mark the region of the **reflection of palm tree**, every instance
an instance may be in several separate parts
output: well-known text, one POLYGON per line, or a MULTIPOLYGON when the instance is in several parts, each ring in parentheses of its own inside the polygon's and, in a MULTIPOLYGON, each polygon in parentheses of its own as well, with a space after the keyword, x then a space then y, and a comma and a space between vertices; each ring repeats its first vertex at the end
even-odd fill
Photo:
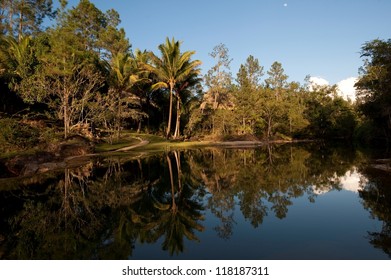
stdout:
POLYGON ((169 251, 170 255, 177 254, 184 251, 184 237, 192 241, 199 241, 193 230, 201 231, 205 228, 196 221, 204 219, 201 213, 203 209, 197 198, 194 197, 194 192, 189 185, 182 186, 182 174, 180 162, 180 153, 175 150, 174 155, 176 159, 177 175, 177 188, 175 185, 171 159, 169 155, 166 156, 170 179, 170 196, 164 195, 158 196, 154 192, 153 196, 154 202, 154 207, 159 210, 159 223, 155 229, 155 237, 156 241, 161 235, 165 236, 162 246, 163 249, 169 251))
MULTIPOLYGON (((171 201, 172 205, 171 207, 171 211, 175 213, 177 212, 177 209, 175 199, 175 191, 173 175, 172 169, 172 165, 171 160, 168 154, 166 157, 167 158, 167 162, 169 170, 171 187, 171 201)), ((180 176, 178 176, 178 180, 180 180, 179 178, 180 176)), ((177 174, 179 175, 179 173, 177 174)), ((179 170, 179 167, 178 168, 179 170)))

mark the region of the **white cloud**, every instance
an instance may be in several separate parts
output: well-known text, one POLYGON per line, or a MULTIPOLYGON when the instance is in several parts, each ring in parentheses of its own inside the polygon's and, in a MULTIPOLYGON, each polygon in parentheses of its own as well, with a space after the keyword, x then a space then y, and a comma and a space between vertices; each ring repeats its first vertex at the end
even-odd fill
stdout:
POLYGON ((312 75, 309 79, 309 83, 308 88, 310 91, 315 90, 313 89, 317 87, 328 86, 329 84, 329 82, 323 78, 319 77, 312 77, 312 75))
POLYGON ((311 84, 319 85, 320 86, 329 85, 329 82, 323 78, 319 77, 310 77, 309 80, 311 84))
POLYGON ((357 171, 355 168, 354 170, 346 172, 345 176, 341 178, 341 183, 342 189, 353 192, 357 192, 362 189, 360 184, 362 179, 363 179, 357 171))
POLYGON ((348 98, 352 100, 353 102, 356 98, 356 91, 354 85, 356 83, 358 79, 355 77, 351 77, 346 79, 345 79, 337 83, 338 89, 338 94, 347 100, 348 98))
MULTIPOLYGON (((355 167, 353 170, 348 171, 344 174, 345 175, 340 177, 335 174, 335 178, 333 178, 337 180, 339 179, 341 189, 352 192, 357 193, 358 193, 358 191, 362 189, 362 184, 366 182, 367 179, 360 174, 355 167)), ((313 185, 313 190, 314 194, 321 195, 325 194, 333 190, 332 186, 331 185, 329 186, 323 186, 323 188, 317 188, 313 185)))
MULTIPOLYGON (((337 93, 346 100, 351 99, 349 100, 355 101, 356 97, 356 90, 354 86, 358 79, 357 77, 349 77, 337 83, 337 93)), ((317 87, 328 86, 331 84, 325 79, 320 77, 310 77, 309 81, 308 90, 312 90, 317 87)))

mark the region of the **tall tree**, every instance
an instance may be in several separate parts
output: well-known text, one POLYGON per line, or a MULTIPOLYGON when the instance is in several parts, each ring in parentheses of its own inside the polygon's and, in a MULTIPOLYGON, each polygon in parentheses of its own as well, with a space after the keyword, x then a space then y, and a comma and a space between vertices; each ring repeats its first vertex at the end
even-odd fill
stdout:
POLYGON ((74 43, 83 46, 86 50, 93 51, 99 55, 100 57, 110 61, 111 57, 119 52, 125 53, 129 51, 131 46, 127 38, 126 39, 124 29, 119 29, 118 26, 121 21, 118 12, 112 9, 105 13, 100 10, 92 3, 88 0, 80 0, 77 6, 71 9, 67 10, 65 5, 59 14, 58 20, 60 25, 69 32, 76 34, 74 43))
POLYGON ((217 63, 210 69, 208 71, 204 78, 205 85, 207 86, 207 90, 203 97, 200 109, 209 130, 211 129, 213 134, 226 134, 227 132, 232 130, 231 123, 232 125, 232 112, 226 109, 232 109, 234 105, 232 98, 232 75, 230 71, 230 64, 232 60, 229 56, 229 49, 223 44, 219 44, 213 48, 213 51, 209 54, 217 63))
POLYGON ((265 80, 267 87, 268 87, 272 88, 275 92, 276 99, 278 100, 281 96, 283 88, 287 86, 287 81, 288 77, 284 72, 284 70, 281 63, 275 61, 271 66, 267 73, 269 77, 265 80))
POLYGON ((131 45, 129 41, 126 37, 125 30, 122 28, 118 28, 118 26, 121 22, 118 12, 112 9, 105 12, 105 22, 104 26, 99 33, 98 47, 101 56, 109 62, 113 55, 119 53, 126 53, 130 51, 131 45))
POLYGON ((140 110, 140 105, 139 98, 132 92, 132 88, 139 80, 138 74, 139 70, 135 61, 130 55, 129 53, 122 53, 120 52, 113 56, 111 63, 111 73, 110 88, 113 92, 115 101, 114 102, 116 109, 115 126, 117 133, 117 140, 120 136, 121 124, 123 118, 131 118, 137 120, 141 118, 144 114, 140 110))
POLYGON ((65 11, 59 18, 59 23, 64 31, 73 33, 75 42, 72 44, 76 44, 82 46, 85 50, 92 51, 99 53, 99 48, 98 44, 101 31, 106 27, 106 19, 104 13, 88 0, 80 0, 77 6, 71 9, 65 11))
POLYGON ((356 84, 359 107, 366 117, 370 118, 388 140, 391 138, 391 55, 391 39, 385 40, 377 40, 379 39, 365 43, 362 48, 361 55, 364 60, 364 65, 361 67, 359 80, 356 84))
POLYGON ((76 19, 70 14, 77 14, 78 6, 69 11, 63 10, 59 15, 58 25, 54 28, 48 31, 43 44, 46 48, 38 54, 39 65, 35 68, 35 72, 27 79, 24 79, 20 93, 26 101, 33 102, 44 102, 52 109, 58 119, 63 120, 64 134, 66 138, 74 127, 85 125, 95 117, 94 113, 90 110, 95 93, 102 87, 104 79, 103 67, 98 55, 93 48, 86 48, 86 41, 82 40, 78 29, 69 28, 77 24, 71 21, 76 19))
POLYGON ((176 85, 186 80, 197 68, 202 62, 198 60, 191 61, 191 57, 196 53, 193 51, 187 51, 181 54, 180 48, 181 42, 177 41, 172 37, 171 41, 167 37, 166 42, 158 46, 161 56, 161 57, 156 56, 155 54, 151 52, 151 59, 152 65, 147 66, 148 70, 152 71, 156 75, 159 82, 154 85, 154 88, 165 88, 169 89, 169 112, 166 133, 167 139, 170 135, 171 131, 173 97, 176 85))
POLYGON ((230 64, 232 60, 229 56, 228 49, 224 44, 220 44, 215 46, 213 50, 209 55, 216 60, 216 64, 210 69, 208 71, 204 78, 205 79, 205 83, 208 88, 207 94, 203 97, 206 99, 210 99, 210 101, 206 100, 204 101, 208 103, 213 102, 213 109, 217 109, 221 103, 228 103, 228 91, 230 90, 232 81, 232 76, 230 72, 230 64))
POLYGON ((304 117, 304 112, 306 108, 305 105, 304 94, 305 88, 301 87, 299 83, 295 82, 291 82, 288 86, 287 91, 287 95, 285 98, 287 113, 286 111, 287 124, 285 127, 286 134, 292 137, 298 134, 309 124, 308 120, 304 117))
POLYGON ((258 59, 253 57, 251 54, 246 60, 246 61, 245 65, 241 64, 239 71, 237 75, 237 81, 240 87, 244 87, 257 88, 260 84, 260 80, 263 75, 264 75, 263 70, 263 66, 260 65, 258 59))
POLYGON ((53 19, 55 15, 53 8, 53 0, 4 0, 0 2, 0 34, 5 34, 16 37, 20 40, 25 35, 30 35, 41 30, 41 26, 45 18, 53 19))
POLYGON ((259 90, 260 86, 260 79, 263 75, 263 67, 259 64, 259 60, 250 55, 247 59, 245 64, 240 66, 237 76, 238 87, 236 91, 234 91, 235 103, 235 114, 241 124, 239 133, 243 134, 255 134, 255 127, 259 118, 258 108, 260 105, 260 94, 259 90))
POLYGON ((194 97, 193 91, 197 91, 197 87, 200 85, 201 79, 199 76, 200 71, 198 70, 200 69, 194 69, 188 76, 185 80, 178 84, 175 91, 176 92, 177 106, 177 110, 176 125, 174 134, 174 138, 176 138, 180 136, 181 117, 184 105, 188 103, 186 102, 189 101, 194 97))
POLYGON ((309 91, 306 92, 305 101, 305 106, 304 115, 309 123, 306 129, 308 135, 317 138, 329 138, 352 139, 357 120, 352 104, 337 95, 337 88, 334 84, 333 86, 320 86, 314 87, 309 91))
POLYGON ((268 140, 272 138, 277 128, 282 122, 283 117, 285 112, 284 103, 277 100, 275 93, 272 89, 268 88, 263 88, 261 91, 260 110, 261 114, 261 118, 264 123, 266 127, 266 137, 268 140))

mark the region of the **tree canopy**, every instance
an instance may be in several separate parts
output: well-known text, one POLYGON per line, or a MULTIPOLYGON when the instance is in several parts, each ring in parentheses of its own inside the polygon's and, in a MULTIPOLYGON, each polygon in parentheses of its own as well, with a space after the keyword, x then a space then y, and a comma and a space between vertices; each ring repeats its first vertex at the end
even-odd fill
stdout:
POLYGON ((391 117, 390 79, 391 63, 391 40, 375 40, 365 43, 362 48, 363 66, 356 86, 358 90, 358 102, 354 104, 338 96, 336 86, 311 86, 290 80, 281 63, 275 60, 267 71, 259 59, 250 54, 240 66, 234 79, 230 68, 231 60, 228 47, 223 42, 214 47, 209 55, 215 64, 202 75, 199 60, 195 59, 195 51, 182 49, 182 42, 169 37, 157 47, 157 53, 147 49, 134 51, 124 29, 119 27, 121 20, 118 12, 114 10, 102 11, 88 0, 82 0, 74 7, 67 7, 67 1, 60 1, 60 7, 54 11, 52 1, 45 0, 1 1, 0 30, 0 98, 3 117, 8 118, 17 112, 29 112, 27 116, 19 113, 17 118, 42 118, 62 124, 63 135, 82 134, 90 137, 109 136, 110 142, 115 134, 119 140, 122 129, 130 129, 161 134, 168 138, 211 137, 218 139, 264 139, 268 140, 304 138, 351 139, 362 136, 367 127, 376 132, 370 136, 390 139, 391 117), (45 18, 53 21, 46 29, 42 24, 45 18))
POLYGON ((378 130, 378 134, 382 134, 386 139, 390 139, 391 135, 391 52, 391 39, 385 40, 377 39, 366 43, 362 46, 361 55, 364 61, 363 65, 360 69, 360 77, 356 84, 359 107, 365 116, 374 122, 375 126, 378 130))

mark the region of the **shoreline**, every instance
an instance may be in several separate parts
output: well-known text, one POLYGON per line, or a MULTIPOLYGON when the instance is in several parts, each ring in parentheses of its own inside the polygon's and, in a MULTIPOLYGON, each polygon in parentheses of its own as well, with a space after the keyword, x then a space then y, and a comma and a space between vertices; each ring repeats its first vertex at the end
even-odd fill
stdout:
POLYGON ((0 162, 5 172, 6 176, 0 176, 0 180, 16 178, 26 178, 42 174, 53 171, 80 166, 87 162, 90 158, 102 156, 103 157, 119 155, 131 155, 131 153, 140 153, 167 152, 176 149, 213 148, 254 148, 268 145, 283 144, 306 142, 313 142, 317 140, 277 140, 269 141, 251 140, 245 141, 241 140, 235 141, 210 141, 206 140, 200 141, 172 141, 152 142, 137 136, 138 143, 111 150, 89 153, 84 153, 67 156, 54 156, 47 160, 41 158, 42 151, 37 151, 33 154, 24 155, 22 154, 16 155, 0 162), (14 171, 17 166, 18 172, 14 171))

